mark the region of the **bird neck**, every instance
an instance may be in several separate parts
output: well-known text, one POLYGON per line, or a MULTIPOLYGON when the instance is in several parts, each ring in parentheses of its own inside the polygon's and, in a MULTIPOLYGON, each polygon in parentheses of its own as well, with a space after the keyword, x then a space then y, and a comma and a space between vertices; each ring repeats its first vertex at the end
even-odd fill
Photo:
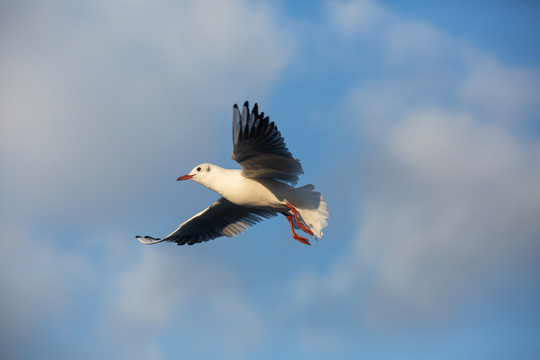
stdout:
POLYGON ((241 170, 231 169, 225 169, 215 165, 212 165, 212 170, 203 178, 198 181, 201 184, 225 197, 227 196, 227 192, 230 187, 236 180, 239 175, 241 170))

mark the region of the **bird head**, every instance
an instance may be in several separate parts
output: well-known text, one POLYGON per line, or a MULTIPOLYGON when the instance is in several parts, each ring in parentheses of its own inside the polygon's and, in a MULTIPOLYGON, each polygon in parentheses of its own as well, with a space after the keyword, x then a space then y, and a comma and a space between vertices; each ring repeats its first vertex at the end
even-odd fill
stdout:
POLYGON ((191 179, 198 182, 204 181, 204 180, 209 174, 212 169, 212 165, 207 163, 197 165, 189 174, 178 177, 177 180, 178 181, 188 180, 191 179))

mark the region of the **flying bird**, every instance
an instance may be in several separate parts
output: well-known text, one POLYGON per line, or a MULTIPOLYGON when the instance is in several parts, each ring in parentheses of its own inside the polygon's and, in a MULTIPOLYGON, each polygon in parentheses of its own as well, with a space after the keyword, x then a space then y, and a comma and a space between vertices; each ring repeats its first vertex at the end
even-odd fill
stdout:
POLYGON ((221 197, 210 206, 181 224, 175 231, 163 238, 156 238, 148 236, 136 236, 138 240, 145 244, 153 244, 165 241, 191 245, 214 239, 222 236, 233 237, 264 219, 276 216, 280 213, 286 217, 291 227, 293 238, 310 246, 309 240, 297 234, 294 229, 299 229, 316 239, 322 237, 322 229, 327 226, 328 211, 326 202, 320 192, 316 192, 311 184, 296 188, 294 187, 303 171, 300 161, 292 156, 274 122, 269 122, 269 118, 263 112, 259 113, 257 103, 250 112, 247 100, 240 111, 236 103, 233 108, 233 122, 232 126, 233 146, 231 158, 239 163, 243 169, 227 169, 208 163, 197 165, 189 174, 178 177, 176 181, 193 180, 218 193, 221 197))

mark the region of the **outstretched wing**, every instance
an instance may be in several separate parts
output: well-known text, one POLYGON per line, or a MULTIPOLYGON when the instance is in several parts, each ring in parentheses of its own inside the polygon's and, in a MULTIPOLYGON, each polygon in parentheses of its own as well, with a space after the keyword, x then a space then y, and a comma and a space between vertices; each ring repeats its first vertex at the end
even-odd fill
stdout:
POLYGON ((241 114, 236 103, 233 108, 233 150, 230 157, 242 166, 242 175, 249 178, 271 178, 291 183, 293 186, 297 183, 299 175, 304 173, 299 160, 293 157, 287 147, 281 134, 273 122, 269 122, 269 117, 264 117, 264 113, 259 114, 257 104, 255 104, 251 113, 249 113, 249 103, 246 101, 243 106, 241 114))
POLYGON ((222 197, 209 207, 194 216, 180 225, 175 231, 164 238, 155 238, 148 236, 143 237, 139 236, 135 237, 144 244, 152 244, 164 241, 176 242, 179 245, 190 245, 214 239, 223 236, 232 237, 238 235, 250 226, 254 225, 265 218, 269 218, 277 215, 277 212, 261 209, 244 207, 234 204, 222 197))

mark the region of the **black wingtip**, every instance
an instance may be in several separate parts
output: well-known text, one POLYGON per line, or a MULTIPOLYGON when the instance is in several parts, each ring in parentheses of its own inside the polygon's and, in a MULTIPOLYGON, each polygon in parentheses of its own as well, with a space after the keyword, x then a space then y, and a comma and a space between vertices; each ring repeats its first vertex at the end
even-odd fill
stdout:
POLYGON ((238 108, 237 104, 234 104, 233 109, 238 109, 238 108))
POLYGON ((248 108, 249 111, 249 102, 247 101, 246 100, 243 106, 248 108))
POLYGON ((252 114, 254 114, 257 118, 258 114, 258 105, 259 104, 255 103, 252 110, 252 114))
POLYGON ((155 238, 151 236, 145 235, 147 236, 136 236, 137 239, 141 238, 144 239, 159 240, 161 240, 161 238, 155 238))

